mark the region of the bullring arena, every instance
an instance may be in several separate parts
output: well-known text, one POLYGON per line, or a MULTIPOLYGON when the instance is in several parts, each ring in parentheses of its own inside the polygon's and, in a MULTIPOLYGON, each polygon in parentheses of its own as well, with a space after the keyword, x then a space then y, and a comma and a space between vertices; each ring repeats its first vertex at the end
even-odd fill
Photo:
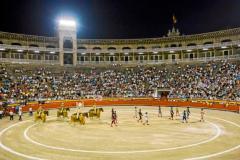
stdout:
POLYGON ((176 17, 173 26, 166 36, 156 38, 124 39, 77 39, 77 26, 73 19, 63 19, 58 22, 58 35, 54 37, 47 37, 4 32, 0 32, 0 160, 23 160, 27 159, 36 160, 93 160, 97 159, 118 160, 203 160, 240 160, 240 28, 235 28, 190 35, 182 35, 176 27, 176 17))
MULTIPOLYGON (((207 159, 238 159, 239 155, 240 141, 240 119, 239 114, 232 112, 220 111, 215 109, 234 110, 239 109, 233 106, 212 105, 202 102, 178 102, 176 101, 168 102, 151 99, 104 99, 100 101, 90 100, 82 100, 86 106, 80 110, 83 112, 89 110, 92 105, 96 104, 97 108, 102 107, 104 110, 101 115, 101 119, 95 118, 91 119, 87 118, 85 126, 77 123, 70 124, 68 119, 56 118, 56 108, 59 108, 62 102, 57 101, 44 104, 43 107, 51 109, 45 123, 39 122, 34 122, 34 118, 24 113, 24 121, 19 122, 16 120, 10 123, 8 119, 0 120, 1 126, 1 159, 37 159, 41 160, 46 159, 125 159, 184 159, 188 160, 207 159), (169 119, 169 109, 166 105, 178 106, 180 113, 185 108, 181 106, 192 106, 190 118, 188 123, 182 123, 181 117, 175 116, 173 121, 169 119), (134 106, 136 106, 144 111, 149 113, 149 125, 144 125, 138 122, 135 116, 134 106), (114 127, 110 127, 111 119, 111 108, 117 109, 118 115, 118 126, 114 127), (200 122, 200 106, 206 107, 206 122, 200 122), (162 117, 158 117, 158 108, 155 104, 162 105, 162 117)), ((77 101, 64 101, 65 107, 72 107, 77 101)), ((35 103, 27 105, 24 110, 31 106, 35 109, 39 106, 35 103)), ((74 107, 70 109, 70 113, 74 113, 77 109, 74 107)))

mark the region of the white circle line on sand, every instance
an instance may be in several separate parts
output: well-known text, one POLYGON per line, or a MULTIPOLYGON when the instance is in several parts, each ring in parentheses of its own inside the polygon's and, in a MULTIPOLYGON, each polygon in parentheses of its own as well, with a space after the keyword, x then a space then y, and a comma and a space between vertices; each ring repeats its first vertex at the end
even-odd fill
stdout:
MULTIPOLYGON (((208 155, 204 156, 191 158, 185 160, 193 160, 204 159, 220 155, 226 153, 233 151, 239 148, 240 148, 240 145, 239 145, 237 146, 236 146, 227 150, 213 154, 208 155)), ((3 145, 1 141, 0 142, 0 147, 1 147, 6 150, 16 155, 24 157, 29 159, 40 160, 46 160, 41 158, 40 158, 26 155, 15 151, 3 145)), ((27 121, 22 121, 24 122, 19 122, 4 129, 0 132, 0 137, 1 137, 3 133, 12 128, 16 126, 17 125, 27 122, 27 121)), ((208 116, 208 117, 221 120, 236 126, 239 127, 240 127, 239 125, 233 122, 223 119, 215 117, 208 116)), ((27 120, 29 121, 31 120, 27 120)))
POLYGON ((210 124, 216 129, 216 134, 211 138, 207 140, 202 141, 197 143, 187 145, 176 147, 165 148, 159 149, 144 150, 126 151, 103 151, 97 150, 99 151, 90 150, 74 149, 61 147, 57 147, 43 144, 33 140, 28 136, 28 131, 33 127, 37 125, 38 124, 34 124, 25 129, 24 134, 24 138, 25 136, 26 140, 30 141, 30 142, 40 146, 42 146, 46 148, 58 150, 68 151, 77 152, 93 153, 110 154, 124 154, 129 153, 127 154, 136 153, 142 153, 153 152, 166 151, 180 149, 187 148, 191 147, 196 146, 210 142, 214 140, 218 137, 219 137, 221 133, 221 129, 215 124, 211 122, 207 122, 210 124))
MULTIPOLYGON (((0 147, 9 152, 18 156, 20 156, 28 159, 35 160, 47 160, 42 158, 41 158, 27 155, 19 152, 15 151, 12 149, 4 145, 0 139, 0 146, 0 147)), ((1 138, 4 133, 8 130, 16 126, 30 121, 31 120, 27 120, 25 121, 19 122, 12 125, 4 129, 0 132, 0 138, 1 138)))
MULTIPOLYGON (((240 145, 237 145, 237 146, 230 148, 221 152, 218 152, 216 153, 203 156, 195 157, 184 159, 185 160, 198 160, 205 159, 221 155, 232 151, 236 150, 240 148, 240 145)), ((235 123, 234 122, 219 118, 211 116, 207 116, 210 118, 217 119, 233 125, 240 128, 240 125, 239 125, 235 123)))

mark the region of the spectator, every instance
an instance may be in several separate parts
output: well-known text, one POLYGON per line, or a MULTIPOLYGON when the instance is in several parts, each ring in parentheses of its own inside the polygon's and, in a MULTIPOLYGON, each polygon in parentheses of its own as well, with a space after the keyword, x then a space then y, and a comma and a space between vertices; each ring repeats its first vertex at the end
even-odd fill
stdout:
POLYGON ((19 117, 19 121, 22 121, 22 109, 19 109, 18 113, 19 117))
POLYGON ((0 95, 2 99, 9 99, 12 101, 20 100, 31 101, 35 101, 43 99, 78 99, 82 97, 93 97, 96 95, 106 97, 147 97, 152 96, 156 88, 161 87, 166 87, 171 88, 170 98, 184 98, 188 99, 195 98, 234 100, 240 100, 239 84, 240 70, 240 61, 221 61, 219 62, 211 62, 194 65, 162 65, 154 67, 147 67, 139 66, 131 68, 117 67, 110 67, 107 69, 98 69, 94 68, 88 69, 74 70, 60 69, 55 67, 49 68, 31 68, 17 67, 0 68, 3 72, 2 79, 2 84, 0 87, 0 95))
POLYGON ((11 109, 9 113, 10 119, 10 120, 14 120, 13 116, 14 117, 13 109, 12 111, 11 109))
POLYGON ((3 111, 0 107, 0 119, 2 119, 3 113, 3 111))
POLYGON ((32 116, 33 114, 33 112, 32 107, 29 107, 29 116, 32 116))

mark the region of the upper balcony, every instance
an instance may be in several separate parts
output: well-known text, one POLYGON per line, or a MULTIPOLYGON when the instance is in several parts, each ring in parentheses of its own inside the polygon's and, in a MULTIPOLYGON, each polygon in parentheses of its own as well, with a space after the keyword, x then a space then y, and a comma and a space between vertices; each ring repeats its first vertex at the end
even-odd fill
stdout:
MULTIPOLYGON (((106 48, 101 48, 97 46, 95 47, 90 48, 86 48, 82 47, 77 49, 78 54, 79 53, 96 53, 94 54, 107 53, 111 54, 120 53, 143 53, 141 54, 148 53, 160 53, 164 52, 164 53, 168 52, 171 53, 184 51, 188 52, 197 51, 206 51, 212 49, 219 49, 234 48, 232 47, 239 48, 240 46, 240 40, 236 41, 217 43, 197 45, 196 45, 172 47, 166 47, 162 48, 158 47, 154 47, 148 48, 144 46, 145 45, 135 48, 125 47, 119 48, 121 49, 109 47, 105 49, 106 48)), ((21 52, 25 51, 29 51, 37 53, 41 52, 54 53, 59 53, 59 48, 36 47, 32 46, 24 46, 14 45, 0 44, 0 51, 12 50, 18 52, 16 51, 21 51, 21 52)), ((65 53, 66 52, 72 53, 72 49, 64 49, 65 53)))

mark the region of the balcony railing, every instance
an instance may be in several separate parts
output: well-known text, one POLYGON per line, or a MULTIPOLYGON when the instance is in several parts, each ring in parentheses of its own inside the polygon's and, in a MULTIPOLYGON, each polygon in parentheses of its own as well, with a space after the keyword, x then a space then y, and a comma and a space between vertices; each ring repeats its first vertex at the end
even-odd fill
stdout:
POLYGON ((209 57, 193 58, 175 59, 157 60, 144 60, 126 61, 78 61, 78 64, 81 65, 98 65, 115 64, 123 64, 121 65, 127 64, 131 65, 142 64, 167 64, 182 63, 197 62, 195 61, 201 62, 216 61, 229 59, 227 60, 240 60, 240 55, 231 55, 229 56, 223 56, 209 57))
MULTIPOLYGON (((128 53, 137 53, 141 51, 142 53, 149 52, 163 52, 178 51, 197 50, 209 49, 213 48, 228 47, 236 46, 240 47, 240 40, 236 41, 235 41, 220 43, 216 43, 204 45, 188 46, 175 47, 163 48, 150 48, 142 49, 140 50, 136 48, 134 49, 128 49, 128 53)), ((40 47, 22 46, 12 45, 0 44, 0 49, 9 49, 16 50, 31 51, 50 52, 55 52, 53 53, 59 52, 59 48, 52 48, 40 47)), ((127 50, 117 49, 114 51, 110 51, 107 49, 102 49, 95 51, 97 50, 89 48, 87 49, 78 49, 77 52, 80 53, 125 53, 126 51, 127 50)), ((67 52, 72 52, 72 49, 64 49, 66 53, 67 52)))
POLYGON ((59 61, 53 60, 41 60, 25 59, 21 59, 5 58, 0 58, 0 62, 14 63, 23 64, 50 64, 55 65, 60 64, 59 61))
MULTIPOLYGON (((123 64, 121 65, 128 64, 133 64, 131 65, 142 64, 144 65, 149 64, 167 64, 182 63, 197 62, 195 61, 202 62, 214 61, 223 60, 227 60, 225 59, 234 60, 240 60, 240 54, 235 55, 223 56, 209 57, 193 58, 175 59, 157 60, 143 60, 125 61, 77 61, 78 65, 97 65, 116 64, 123 64)), ((22 59, 4 58, 0 58, 0 62, 14 63, 23 64, 43 64, 58 65, 60 64, 59 60, 40 60, 26 59, 22 59)))
POLYGON ((18 50, 29 51, 33 51, 48 52, 59 52, 59 48, 52 48, 40 47, 24 46, 12 45, 0 44, 0 48, 3 49, 7 49, 18 50))

